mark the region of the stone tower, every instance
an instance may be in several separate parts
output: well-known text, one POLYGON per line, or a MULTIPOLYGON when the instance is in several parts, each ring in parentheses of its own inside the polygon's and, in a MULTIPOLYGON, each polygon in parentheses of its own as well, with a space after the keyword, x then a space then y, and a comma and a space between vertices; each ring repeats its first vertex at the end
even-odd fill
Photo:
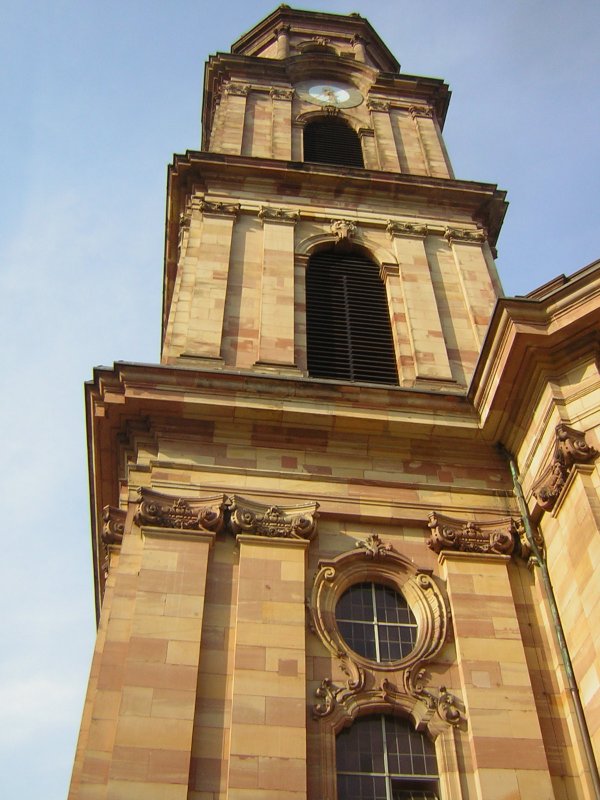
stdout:
POLYGON ((444 81, 407 75, 365 18, 293 10, 282 5, 223 53, 209 58, 205 74, 202 149, 177 156, 169 169, 161 363, 155 366, 125 363, 97 370, 86 390, 92 498, 94 568, 99 628, 70 794, 70 799, 243 800, 591 798, 600 706, 593 679, 599 645, 593 612, 599 589, 588 566, 599 561, 595 429, 600 421, 595 345, 597 266, 542 288, 527 299, 501 300, 493 253, 507 204, 496 186, 455 179, 441 135, 450 95, 444 81), (557 599, 583 700, 583 727, 561 661, 541 564, 555 569, 557 599), (501 440, 518 457, 526 500, 519 506, 501 440), (587 561, 567 578, 560 560, 570 536, 587 561), (575 527, 556 516, 575 501, 579 517, 575 527))

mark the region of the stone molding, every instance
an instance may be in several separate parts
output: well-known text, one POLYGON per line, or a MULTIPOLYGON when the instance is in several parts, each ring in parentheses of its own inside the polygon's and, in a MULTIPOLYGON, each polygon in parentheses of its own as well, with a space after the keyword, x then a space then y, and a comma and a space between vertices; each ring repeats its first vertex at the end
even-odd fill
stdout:
POLYGON ((508 555, 518 554, 526 558, 529 556, 529 550, 522 522, 509 517, 487 521, 464 521, 433 512, 429 516, 430 535, 427 543, 430 549, 438 554, 443 550, 453 550, 469 553, 508 555))
POLYGON ((355 543, 355 548, 328 560, 321 560, 315 578, 309 604, 310 627, 326 648, 337 660, 340 669, 348 678, 341 686, 328 677, 324 678, 315 692, 317 701, 313 708, 314 719, 330 717, 335 730, 352 720, 358 711, 380 710, 386 706, 404 710, 417 724, 429 726, 436 711, 440 720, 453 725, 462 723, 463 718, 458 709, 458 702, 442 686, 437 692, 426 689, 427 674, 423 666, 438 654, 446 639, 448 620, 446 605, 437 584, 428 571, 421 571, 409 560, 375 534, 355 543), (404 595, 417 620, 418 626, 417 640, 412 651, 398 661, 381 663, 370 660, 350 650, 338 629, 335 611, 339 599, 351 585, 371 580, 395 588, 404 595), (392 677, 401 688, 395 688, 392 677))
POLYGON ((252 534, 260 537, 298 539, 311 540, 316 533, 319 504, 315 501, 297 505, 287 505, 279 506, 260 503, 246 499, 238 495, 233 495, 229 498, 230 526, 234 534, 252 534))
POLYGON ((224 512, 226 505, 226 495, 216 495, 200 498, 193 497, 185 498, 166 495, 142 486, 138 491, 139 500, 134 520, 139 526, 149 526, 182 530, 199 531, 204 530, 218 532, 224 527, 224 512))
POLYGON ((539 506, 546 511, 552 511, 558 500, 566 484, 574 465, 591 463, 600 453, 585 441, 586 434, 562 423, 556 426, 553 457, 549 465, 539 473, 532 487, 532 492, 539 506))
POLYGON ((299 211, 290 211, 289 209, 281 208, 275 208, 268 206, 261 206, 257 216, 264 223, 266 221, 292 224, 296 224, 300 218, 300 214, 299 211))

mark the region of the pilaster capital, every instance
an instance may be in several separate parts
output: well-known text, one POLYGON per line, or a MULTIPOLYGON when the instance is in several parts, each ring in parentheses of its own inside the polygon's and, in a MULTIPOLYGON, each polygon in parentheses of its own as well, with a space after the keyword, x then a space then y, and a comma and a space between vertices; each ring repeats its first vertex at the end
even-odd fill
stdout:
POLYGON ((433 118, 433 108, 430 106, 421 106, 413 105, 408 108, 413 118, 414 119, 419 118, 433 118))
POLYGON ((444 233, 444 237, 451 245, 455 240, 461 243, 476 244, 481 244, 487 240, 487 235, 485 231, 481 229, 477 230, 473 230, 460 228, 453 228, 446 226, 444 233))
POLYGON ((487 521, 464 521, 433 512, 429 516, 428 526, 431 532, 427 544, 438 555, 444 549, 466 553, 506 555, 519 554, 525 557, 529 555, 525 534, 521 521, 508 517, 487 521))
POLYGON ((386 231, 391 239, 396 236, 423 238, 428 235, 428 229, 426 225, 389 220, 386 227, 386 231))
POLYGON ((230 500, 230 526, 234 534, 250 534, 261 537, 274 538, 300 539, 311 540, 316 533, 319 503, 315 501, 297 505, 288 505, 280 506, 264 504, 249 500, 237 495, 231 495, 230 500))
POLYGON ((224 90, 225 95, 238 96, 247 96, 251 89, 251 85, 247 84, 243 84, 234 82, 230 82, 225 85, 224 90))
POLYGON ((274 100, 291 101, 294 95, 294 89, 290 88, 278 87, 271 87, 269 93, 274 100))
POLYGON ((240 203, 225 203, 221 201, 210 201, 202 199, 198 206, 203 215, 214 215, 236 217, 240 210, 240 203))
POLYGON ((276 27, 274 32, 276 37, 285 36, 289 35, 292 27, 288 24, 281 24, 276 27))
POLYGON ((284 208, 275 208, 268 206, 261 206, 257 216, 263 223, 267 222, 271 222, 291 224, 295 225, 298 221, 300 217, 299 211, 295 211, 284 208))
POLYGON ((384 100, 372 98, 367 98, 367 107, 370 111, 383 112, 389 112, 390 106, 390 102, 384 100))
POLYGON ((177 497, 160 493, 148 488, 142 487, 138 491, 139 501, 134 519, 137 525, 183 530, 198 531, 204 530, 216 532, 220 531, 224 524, 225 495, 215 495, 201 498, 195 497, 177 497))

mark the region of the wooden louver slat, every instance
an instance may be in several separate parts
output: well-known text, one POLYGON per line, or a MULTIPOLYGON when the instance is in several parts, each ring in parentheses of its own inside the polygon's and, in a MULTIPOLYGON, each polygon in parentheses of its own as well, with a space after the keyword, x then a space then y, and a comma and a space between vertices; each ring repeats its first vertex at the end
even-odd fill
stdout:
POLYGON ((319 118, 307 124, 304 130, 304 161, 364 168, 364 164, 360 139, 356 133, 343 121, 333 118, 319 118))
POLYGON ((397 385, 398 381, 395 354, 385 289, 374 263, 359 253, 340 253, 334 250, 317 253, 310 258, 306 278, 306 298, 308 369, 310 376, 343 380, 397 385))

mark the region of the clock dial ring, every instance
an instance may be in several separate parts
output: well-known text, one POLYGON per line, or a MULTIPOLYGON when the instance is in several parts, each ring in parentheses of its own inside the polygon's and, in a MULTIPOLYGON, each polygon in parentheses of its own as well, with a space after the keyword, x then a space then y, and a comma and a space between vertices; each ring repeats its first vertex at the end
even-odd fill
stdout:
POLYGON ((310 103, 321 106, 334 106, 338 108, 349 108, 359 106, 363 101, 363 97, 359 90, 350 84, 339 81, 327 81, 320 78, 301 82, 296 85, 296 91, 299 97, 310 103))

